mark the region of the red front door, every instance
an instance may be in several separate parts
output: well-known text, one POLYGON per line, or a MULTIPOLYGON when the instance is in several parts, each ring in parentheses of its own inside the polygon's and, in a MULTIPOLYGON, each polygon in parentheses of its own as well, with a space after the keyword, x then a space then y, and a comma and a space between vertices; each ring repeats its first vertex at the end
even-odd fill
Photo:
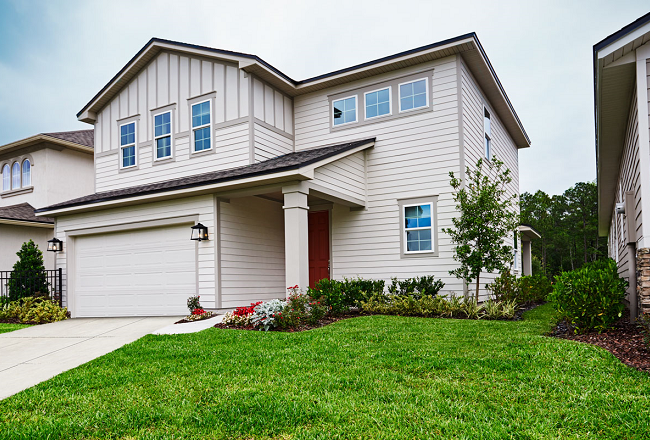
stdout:
POLYGON ((325 278, 329 278, 329 261, 330 257, 329 234, 329 211, 320 211, 316 212, 309 212, 308 217, 308 229, 309 239, 308 243, 309 249, 309 285, 313 288, 316 282, 325 278))

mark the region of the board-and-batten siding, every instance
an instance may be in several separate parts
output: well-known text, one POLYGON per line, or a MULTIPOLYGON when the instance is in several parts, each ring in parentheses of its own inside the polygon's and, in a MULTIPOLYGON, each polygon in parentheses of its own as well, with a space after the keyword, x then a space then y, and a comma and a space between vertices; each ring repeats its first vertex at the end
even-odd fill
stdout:
POLYGON ((356 276, 388 280, 392 276, 402 278, 432 274, 446 282, 445 291, 462 294, 462 283, 447 272, 455 267, 451 241, 440 229, 451 226, 451 219, 455 213, 448 173, 452 171, 458 173, 460 168, 457 71, 456 58, 453 56, 416 66, 295 98, 295 138, 296 150, 376 136, 376 145, 366 152, 367 196, 367 210, 351 211, 346 207, 335 204, 332 213, 332 276, 337 279, 356 276), (433 111, 402 116, 342 130, 330 130, 330 113, 328 96, 390 80, 425 70, 433 72, 430 84, 430 99, 433 111), (401 258, 398 199, 438 195, 437 221, 439 256, 424 258, 401 258))
POLYGON ((293 152, 293 139, 267 127, 255 121, 254 124, 254 146, 255 150, 254 162, 258 162, 262 161, 293 152))
POLYGON ((281 203, 254 197, 238 198, 228 201, 219 201, 221 282, 222 308, 228 308, 248 305, 253 301, 266 300, 284 297, 286 290, 285 278, 284 229, 284 215, 281 203))
POLYGON ((249 77, 234 64, 181 55, 173 52, 162 52, 153 60, 98 113, 95 128, 95 148, 97 164, 96 192, 131 186, 136 182, 143 183, 185 176, 211 170, 228 168, 249 163, 249 144, 248 127, 239 124, 236 135, 231 131, 222 132, 224 126, 231 122, 236 123, 249 116, 249 77), (214 137, 216 150, 231 152, 234 143, 242 150, 240 156, 246 156, 246 162, 242 163, 240 158, 222 161, 219 154, 192 157, 189 153, 190 133, 190 109, 188 99, 216 91, 212 113, 212 122, 215 126, 214 137), (153 122, 152 110, 176 103, 176 109, 172 113, 173 148, 175 152, 173 162, 152 166, 153 122), (119 145, 118 120, 138 116, 137 135, 138 169, 119 173, 119 145), (195 162, 191 165, 179 163, 185 161, 195 162), (246 140, 241 136, 246 130, 246 140))
MULTIPOLYGON (((633 93, 625 135, 624 145, 616 190, 615 203, 623 203, 626 191, 633 191, 635 196, 635 211, 636 233, 635 240, 638 242, 643 239, 641 194, 641 187, 639 155, 638 114, 637 96, 633 93)), ((624 217, 616 214, 613 210, 609 238, 609 253, 612 258, 618 257, 617 262, 620 276, 627 279, 629 277, 628 270, 628 264, 631 257, 628 251, 627 240, 625 236, 624 217)))
MULTIPOLYGON (((54 235, 63 241, 63 252, 57 253, 56 260, 56 268, 63 268, 63 300, 64 306, 68 306, 68 280, 72 273, 68 271, 68 259, 72 255, 67 251, 69 244, 67 230, 95 228, 122 224, 142 222, 182 216, 197 215, 199 221, 213 231, 215 226, 214 215, 215 202, 213 196, 199 196, 185 199, 180 199, 109 209, 98 211, 58 217, 54 235)), ((214 308, 216 303, 215 250, 215 239, 197 243, 197 265, 198 293, 201 297, 202 305, 207 308, 214 308)), ((188 226, 187 231, 187 241, 190 236, 190 230, 188 226)), ((110 232, 104 237, 110 241, 110 232)))
POLYGON ((294 115, 293 102, 291 98, 283 94, 268 84, 253 76, 252 88, 253 114, 255 119, 262 121, 290 135, 294 134, 294 115))
MULTIPOLYGON (((491 117, 491 133, 492 137, 491 146, 492 156, 504 162, 504 167, 511 171, 512 183, 506 188, 508 195, 519 195, 519 182, 518 151, 517 147, 471 74, 461 57, 462 116, 464 148, 464 165, 474 171, 478 159, 485 158, 484 131, 484 107, 487 107, 491 117)), ((481 274, 479 293, 482 300, 487 299, 488 293, 485 288, 485 284, 492 282, 499 274, 493 273, 486 273, 481 274)), ((521 273, 521 244, 519 243, 518 261, 519 273, 521 273)), ((512 247, 514 231, 512 235, 508 236, 504 243, 512 247)), ((469 287, 470 293, 475 291, 475 281, 469 287)), ((516 207, 517 213, 520 207, 516 207)))
POLYGON ((365 152, 361 151, 347 157, 343 158, 324 166, 315 169, 314 176, 314 182, 320 186, 342 194, 350 196, 365 202, 366 196, 365 165, 365 152))

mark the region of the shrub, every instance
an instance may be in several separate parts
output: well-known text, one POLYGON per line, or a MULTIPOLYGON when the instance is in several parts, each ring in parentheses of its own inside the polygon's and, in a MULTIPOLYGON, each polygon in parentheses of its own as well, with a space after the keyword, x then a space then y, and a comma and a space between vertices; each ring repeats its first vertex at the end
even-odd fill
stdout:
POLYGON ((286 301, 277 299, 274 299, 267 302, 263 302, 255 307, 254 312, 251 316, 250 321, 254 327, 267 331, 278 326, 275 318, 280 316, 286 306, 286 301))
POLYGON ((637 325, 641 328, 641 332, 644 338, 644 341, 646 345, 650 346, 650 314, 645 313, 640 315, 637 319, 637 325))
POLYGON ((507 301, 516 300, 520 302, 520 288, 519 283, 515 275, 508 270, 504 270, 498 277, 496 277, 492 283, 486 285, 486 288, 494 298, 498 301, 507 301))
POLYGON ((308 289, 308 294, 312 297, 322 297, 325 303, 329 306, 332 313, 335 314, 340 314, 349 311, 350 305, 343 289, 344 285, 342 282, 335 280, 323 279, 317 282, 314 289, 308 289))
POLYGON ((344 278, 342 285, 342 290, 344 294, 344 301, 347 306, 352 307, 359 307, 364 300, 370 295, 377 293, 383 293, 385 285, 385 280, 377 280, 363 279, 359 277, 355 279, 350 279, 344 278))
POLYGON ((498 319, 502 317, 502 309, 500 305, 501 303, 492 299, 490 299, 483 304, 484 312, 486 319, 498 319))
POLYGON ((282 328, 293 328, 303 323, 314 325, 327 314, 328 308, 320 298, 314 298, 308 294, 302 294, 298 289, 298 285, 288 289, 291 291, 287 300, 284 310, 276 318, 278 326, 282 328))
POLYGON ((520 298, 519 302, 523 304, 546 301, 553 288, 552 284, 547 277, 542 274, 537 274, 530 276, 523 276, 519 279, 520 293, 520 298))
POLYGON ((579 269, 569 272, 564 272, 558 276, 549 297, 562 318, 567 319, 574 327, 576 333, 594 329, 600 332, 612 326, 622 315, 624 308, 623 302, 627 285, 626 281, 619 277, 616 262, 610 258, 586 264, 579 269))
POLYGON ((67 319, 69 314, 66 308, 62 308, 55 302, 43 297, 28 297, 17 301, 12 302, 3 306, 0 310, 0 320, 20 323, 25 324, 41 324, 59 321, 67 319))
POLYGON ((422 277, 409 278, 404 280, 398 280, 396 277, 391 279, 391 284, 388 288, 389 293, 396 295, 412 295, 416 300, 424 296, 436 296, 438 293, 445 285, 440 279, 436 280, 434 276, 424 276, 422 277))
POLYGON ((16 255, 20 258, 14 265, 7 285, 10 301, 15 301, 26 297, 42 295, 49 295, 49 283, 47 282, 42 253, 32 239, 24 243, 16 255))
POLYGON ((202 309, 202 307, 200 303, 200 297, 199 295, 195 295, 188 298, 187 302, 187 306, 190 312, 192 313, 197 309, 202 309))
MULTIPOLYGON (((460 310, 467 318, 472 319, 480 319, 481 313, 485 311, 485 306, 477 303, 474 297, 466 296, 468 297, 464 297, 462 302, 460 305, 460 310)), ((459 297, 453 296, 454 300, 459 297)), ((452 313, 457 313, 454 309, 452 313)))

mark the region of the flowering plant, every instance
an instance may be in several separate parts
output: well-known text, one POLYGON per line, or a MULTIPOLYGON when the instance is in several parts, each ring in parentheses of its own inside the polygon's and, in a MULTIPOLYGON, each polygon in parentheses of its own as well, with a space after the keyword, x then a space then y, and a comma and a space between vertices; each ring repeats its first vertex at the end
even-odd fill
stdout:
POLYGON ((242 315, 237 315, 232 311, 226 313, 222 321, 223 324, 230 325, 245 327, 249 327, 251 324, 251 318, 252 314, 242 315))
POLYGON ((232 312, 233 315, 238 316, 245 316, 253 314, 254 312, 255 307, 263 303, 261 302, 263 301, 259 301, 255 303, 251 303, 250 306, 238 307, 237 307, 235 311, 232 312))
POLYGON ((196 308, 190 313, 193 315, 201 315, 206 313, 206 311, 204 309, 200 308, 196 308))
POLYGON ((199 300, 200 296, 199 295, 195 295, 188 298, 187 302, 187 306, 192 314, 194 310, 198 309, 202 309, 202 307, 199 300))
POLYGON ((268 331, 269 329, 277 327, 278 323, 275 317, 279 318, 287 305, 287 301, 276 299, 256 305, 250 319, 251 323, 254 327, 268 331))

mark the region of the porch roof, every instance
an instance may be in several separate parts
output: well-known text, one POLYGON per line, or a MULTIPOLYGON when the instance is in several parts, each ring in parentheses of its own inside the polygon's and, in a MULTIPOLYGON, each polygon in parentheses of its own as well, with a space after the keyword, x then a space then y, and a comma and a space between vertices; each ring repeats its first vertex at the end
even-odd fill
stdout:
MULTIPOLYGON (((320 166, 374 145, 375 137, 351 142, 309 149, 290 153, 250 165, 174 179, 155 183, 96 193, 38 209, 36 213, 58 214, 62 210, 69 212, 69 208, 78 207, 112 201, 194 188, 208 187, 226 183, 235 184, 263 176, 267 179, 278 177, 296 178, 299 170, 315 166, 320 166)), ((259 179, 259 183, 263 183, 263 179, 259 179)), ((224 187, 220 185, 213 189, 224 187)))

